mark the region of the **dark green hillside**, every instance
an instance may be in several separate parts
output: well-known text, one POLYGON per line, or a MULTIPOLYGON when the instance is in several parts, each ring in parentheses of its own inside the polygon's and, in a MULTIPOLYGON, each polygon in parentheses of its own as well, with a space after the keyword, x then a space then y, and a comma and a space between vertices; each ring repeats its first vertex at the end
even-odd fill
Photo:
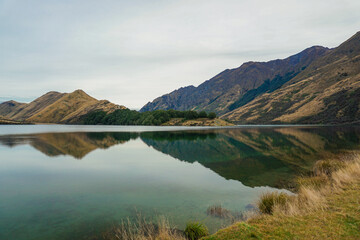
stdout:
POLYGON ((109 113, 102 111, 97 111, 91 112, 83 116, 79 121, 79 123, 87 125, 95 125, 99 124, 108 125, 162 125, 168 122, 172 119, 177 118, 183 119, 183 121, 196 119, 201 118, 205 118, 212 119, 216 118, 216 114, 212 113, 207 114, 207 113, 203 111, 199 113, 195 111, 180 111, 169 109, 171 110, 160 110, 144 112, 139 112, 134 110, 126 109, 120 109, 113 112, 109 113))
POLYGON ((295 72, 291 72, 287 73, 283 76, 277 75, 274 79, 270 80, 266 80, 262 85, 255 89, 253 89, 248 91, 236 101, 228 107, 230 111, 245 105, 253 100, 258 96, 259 96, 264 93, 270 93, 278 89, 298 74, 299 72, 293 73, 295 72))

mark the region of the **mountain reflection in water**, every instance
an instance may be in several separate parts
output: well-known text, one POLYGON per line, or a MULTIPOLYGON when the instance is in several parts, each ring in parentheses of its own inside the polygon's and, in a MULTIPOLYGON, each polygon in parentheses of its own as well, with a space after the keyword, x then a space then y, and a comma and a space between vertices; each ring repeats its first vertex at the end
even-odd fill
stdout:
POLYGON ((91 152, 97 149, 106 149, 114 145, 123 144, 134 139, 140 138, 144 143, 156 150, 180 160, 191 163, 197 162, 221 176, 227 179, 237 180, 250 187, 261 186, 267 186, 279 188, 287 188, 292 186, 295 178, 300 175, 308 174, 311 170, 315 161, 325 157, 333 157, 339 154, 357 150, 360 142, 359 128, 300 127, 275 128, 242 128, 195 131, 176 131, 132 133, 133 132, 85 132, 63 133, 48 133, 21 135, 12 135, 0 136, 0 144, 12 147, 22 144, 28 144, 50 157, 62 155, 69 155, 77 159, 83 159, 91 152))

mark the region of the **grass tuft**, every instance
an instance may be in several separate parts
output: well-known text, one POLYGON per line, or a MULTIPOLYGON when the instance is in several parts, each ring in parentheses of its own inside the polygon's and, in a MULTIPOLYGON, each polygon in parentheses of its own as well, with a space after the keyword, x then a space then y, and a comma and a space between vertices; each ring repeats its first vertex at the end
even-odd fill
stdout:
POLYGON ((104 237, 104 239, 111 240, 186 240, 183 233, 175 228, 171 227, 167 219, 161 216, 156 224, 138 215, 136 223, 129 220, 122 222, 120 226, 116 227, 111 231, 107 233, 104 237))
POLYGON ((268 192, 263 194, 262 194, 259 201, 258 201, 257 205, 261 213, 266 214, 273 214, 273 210, 278 206, 283 206, 287 203, 290 196, 284 193, 274 192, 268 192))
POLYGON ((325 186, 328 182, 328 177, 325 175, 317 175, 319 176, 304 177, 298 178, 297 181, 298 189, 300 189, 302 187, 310 187, 315 189, 319 189, 325 186))
POLYGON ((186 237, 190 240, 197 240, 208 235, 208 231, 207 227, 203 224, 198 222, 190 222, 186 224, 185 232, 184 230, 186 237))
POLYGON ((319 176, 323 174, 330 176, 332 172, 334 172, 344 167, 345 166, 345 162, 340 160, 336 160, 330 159, 328 160, 320 160, 315 163, 314 170, 315 175, 319 176))

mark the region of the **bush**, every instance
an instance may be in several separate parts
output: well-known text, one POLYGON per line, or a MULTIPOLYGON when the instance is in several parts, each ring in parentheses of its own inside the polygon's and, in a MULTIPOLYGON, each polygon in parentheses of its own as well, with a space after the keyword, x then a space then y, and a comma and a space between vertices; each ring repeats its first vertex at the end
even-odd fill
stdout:
POLYGON ((184 232, 186 236, 189 240, 195 240, 199 239, 208 235, 208 231, 207 227, 203 224, 198 222, 189 222, 187 224, 184 232))
POLYGON ((260 197, 260 199, 258 203, 258 207, 261 213, 266 214, 273 214, 273 210, 275 205, 279 205, 284 206, 287 202, 290 196, 284 193, 274 192, 269 192, 264 194, 260 197))

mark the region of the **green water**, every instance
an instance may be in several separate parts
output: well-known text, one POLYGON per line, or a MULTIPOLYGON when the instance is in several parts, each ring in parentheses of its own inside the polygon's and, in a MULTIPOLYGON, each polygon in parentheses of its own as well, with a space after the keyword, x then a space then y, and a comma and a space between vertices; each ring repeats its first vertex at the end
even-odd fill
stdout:
POLYGON ((143 127, 112 127, 84 126, 39 125, 35 126, 0 126, 0 239, 101 239, 100 234, 128 218, 132 220, 139 214, 154 221, 161 216, 165 216, 171 224, 183 229, 187 221, 196 220, 204 222, 212 233, 230 222, 226 220, 206 215, 206 211, 209 206, 219 204, 233 212, 243 211, 251 206, 262 192, 272 190, 289 191, 294 185, 294 179, 300 175, 309 174, 316 160, 351 152, 360 148, 360 130, 355 127, 247 127, 225 128, 143 127))

